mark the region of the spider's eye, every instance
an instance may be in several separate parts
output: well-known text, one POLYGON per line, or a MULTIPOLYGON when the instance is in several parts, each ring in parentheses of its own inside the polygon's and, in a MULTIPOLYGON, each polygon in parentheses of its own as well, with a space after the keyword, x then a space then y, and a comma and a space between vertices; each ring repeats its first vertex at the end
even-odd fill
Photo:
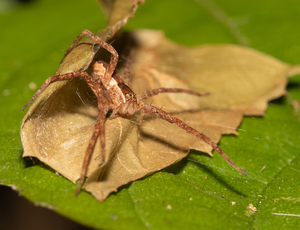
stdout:
POLYGON ((129 93, 125 93, 125 96, 127 100, 134 100, 135 96, 135 94, 129 93))

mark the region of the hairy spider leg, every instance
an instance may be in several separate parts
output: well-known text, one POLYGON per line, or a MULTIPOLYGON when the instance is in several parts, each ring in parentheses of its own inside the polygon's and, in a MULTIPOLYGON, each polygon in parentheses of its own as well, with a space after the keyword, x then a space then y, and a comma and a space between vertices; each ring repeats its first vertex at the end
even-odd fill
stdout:
POLYGON ((103 76, 101 80, 106 88, 109 81, 115 70, 116 66, 117 65, 119 56, 116 50, 109 44, 103 40, 101 39, 96 35, 89 31, 90 30, 85 29, 75 40, 68 49, 65 54, 65 55, 62 60, 63 61, 64 59, 78 43, 84 36, 87 36, 95 42, 104 48, 110 53, 112 54, 111 59, 106 69, 105 75, 103 76))
POLYGON ((246 172, 234 164, 230 158, 225 154, 217 144, 213 142, 210 138, 194 129, 186 124, 181 120, 158 108, 154 106, 150 105, 146 105, 142 103, 138 103, 141 114, 142 115, 146 113, 162 119, 167 121, 171 123, 174 123, 181 128, 185 130, 199 139, 203 141, 209 145, 215 150, 233 167, 238 171, 246 176, 247 174, 246 172))
POLYGON ((76 72, 67 73, 67 74, 58 75, 50 77, 44 82, 33 96, 30 101, 26 103, 26 104, 22 109, 23 111, 40 95, 46 87, 52 83, 57 81, 68 80, 76 77, 80 77, 84 78, 84 79, 94 92, 95 92, 95 90, 93 82, 94 82, 93 78, 89 75, 87 73, 83 72, 76 71, 76 72))
POLYGON ((209 93, 205 93, 201 94, 192 90, 177 88, 157 88, 159 89, 155 89, 144 92, 138 95, 137 96, 137 100, 143 100, 161 93, 184 93, 193 95, 201 97, 201 96, 205 96, 209 95, 209 93))
POLYGON ((85 153, 83 164, 82 164, 80 177, 77 188, 75 193, 76 197, 78 195, 80 191, 86 175, 88 167, 94 147, 99 135, 100 135, 101 148, 102 160, 102 164, 104 163, 106 159, 105 154, 105 118, 103 102, 102 98, 103 98, 102 88, 99 81, 98 82, 98 86, 96 89, 98 101, 98 107, 99 113, 96 122, 94 126, 94 131, 92 136, 89 142, 89 144, 85 153))
POLYGON ((131 80, 130 76, 131 72, 132 54, 132 52, 130 52, 130 54, 127 58, 126 64, 125 67, 123 79, 126 85, 130 87, 131 85, 131 80))

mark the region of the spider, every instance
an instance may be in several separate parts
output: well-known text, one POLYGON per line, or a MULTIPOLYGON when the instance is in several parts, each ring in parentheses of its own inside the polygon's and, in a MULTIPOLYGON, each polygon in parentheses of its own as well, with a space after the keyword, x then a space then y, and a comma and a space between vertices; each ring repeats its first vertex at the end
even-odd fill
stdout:
POLYGON ((235 165, 232 161, 210 138, 194 129, 186 124, 181 120, 162 110, 152 105, 144 104, 142 100, 161 93, 185 93, 197 96, 203 96, 208 94, 201 94, 191 90, 176 88, 160 88, 147 91, 138 95, 135 94, 130 87, 130 57, 126 63, 123 80, 115 71, 118 60, 118 53, 113 47, 88 30, 84 30, 71 45, 67 51, 64 57, 73 49, 84 36, 87 36, 111 53, 111 58, 109 64, 99 60, 91 62, 92 75, 85 72, 76 71, 65 74, 50 77, 44 82, 31 99, 23 108, 24 111, 43 91, 49 84, 58 81, 71 79, 77 77, 81 77, 85 80, 97 97, 98 111, 98 116, 94 126, 94 130, 86 150, 79 181, 75 194, 78 195, 84 182, 90 158, 97 139, 100 135, 101 151, 103 163, 106 161, 105 156, 105 120, 107 115, 111 112, 108 119, 115 119, 118 115, 127 116, 132 116, 136 111, 140 111, 139 123, 144 115, 148 114, 175 124, 209 145, 221 155, 230 165, 243 174, 247 175, 245 171, 235 165))

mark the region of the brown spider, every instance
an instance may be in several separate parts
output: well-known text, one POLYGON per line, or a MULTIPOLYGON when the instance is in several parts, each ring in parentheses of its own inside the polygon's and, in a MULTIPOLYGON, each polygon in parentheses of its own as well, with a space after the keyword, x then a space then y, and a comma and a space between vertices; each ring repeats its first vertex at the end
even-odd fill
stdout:
POLYGON ((206 94, 200 94, 190 90, 174 88, 160 88, 147 91, 138 95, 133 92, 130 87, 130 61, 126 63, 124 76, 124 80, 116 73, 114 73, 118 60, 118 54, 114 48, 94 34, 87 30, 84 30, 71 45, 64 57, 70 52, 81 39, 84 35, 89 37, 112 54, 110 62, 108 64, 102 61, 93 61, 91 65, 92 71, 91 76, 85 72, 73 72, 61 75, 53 76, 48 78, 37 91, 32 98, 23 108, 23 111, 33 101, 37 98, 46 87, 53 82, 63 80, 67 80, 76 77, 82 77, 92 89, 98 100, 98 109, 99 113, 95 124, 93 133, 86 150, 78 186, 76 191, 76 195, 78 194, 84 181, 88 166, 89 161, 96 141, 100 135, 102 158, 105 163, 105 118, 108 112, 112 110, 112 112, 108 119, 113 119, 118 115, 129 116, 133 115, 136 111, 140 111, 140 117, 137 121, 141 121, 142 116, 145 114, 149 114, 175 124, 209 145, 219 153, 230 165, 243 174, 246 175, 244 171, 233 163, 229 157, 209 138, 186 124, 181 120, 158 108, 152 105, 146 105, 140 101, 161 93, 185 93, 199 96, 208 95, 206 94))

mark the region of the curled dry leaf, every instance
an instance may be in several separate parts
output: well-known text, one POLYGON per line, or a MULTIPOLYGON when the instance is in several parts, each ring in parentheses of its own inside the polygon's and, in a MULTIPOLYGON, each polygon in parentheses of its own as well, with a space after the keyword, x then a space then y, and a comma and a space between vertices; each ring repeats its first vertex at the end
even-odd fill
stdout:
MULTIPOLYGON (((93 121, 93 117, 97 116, 97 111, 92 109, 93 100, 89 100, 84 106, 81 101, 88 97, 92 97, 93 93, 88 91, 89 89, 87 86, 81 83, 80 79, 75 79, 71 81, 61 81, 55 82, 48 86, 36 100, 32 103, 23 120, 21 130, 21 136, 24 150, 23 157, 30 156, 36 157, 53 168, 60 173, 69 179, 74 182, 77 180, 76 173, 73 172, 73 167, 80 169, 80 163, 73 162, 78 158, 75 151, 73 156, 73 150, 68 143, 73 141, 72 136, 72 132, 76 137, 76 131, 81 123, 86 124, 93 121), (70 162, 64 165, 60 162, 70 162), (85 114, 84 118, 79 114, 85 114), (78 88, 79 83, 82 87, 78 88)), ((72 50, 63 60, 55 74, 56 75, 77 71, 85 71, 93 59, 95 54, 101 46, 83 43, 72 50)), ((79 133, 79 142, 77 141, 73 148, 79 149, 83 146, 80 142, 86 142, 85 138, 81 139, 79 133)), ((82 135, 87 135, 92 132, 92 127, 89 129, 88 127, 83 129, 82 135)), ((78 153, 81 159, 83 159, 82 154, 78 153)))
POLYGON ((107 25, 105 29, 101 32, 98 35, 106 41, 114 36, 116 32, 118 32, 127 22, 130 18, 134 16, 135 11, 137 10, 138 4, 140 4, 144 3, 144 0, 98 0, 104 12, 107 19, 107 25))
MULTIPOLYGON (((207 46, 192 48, 186 48, 169 41, 160 32, 146 31, 141 31, 131 34, 137 45, 133 54, 132 69, 132 87, 136 94, 153 88, 166 87, 189 88, 197 89, 201 93, 210 92, 209 96, 198 98, 190 95, 180 94, 164 94, 154 97, 152 104, 159 106, 181 119, 197 130, 205 132, 214 142, 218 142, 222 134, 236 134, 235 128, 240 124, 243 114, 262 114, 265 108, 259 104, 266 104, 269 99, 284 93, 285 79, 291 67, 266 55, 250 49, 234 46, 207 46), (259 79, 265 82, 259 83, 259 79)), ((103 201, 112 191, 116 191, 118 187, 161 169, 180 160, 187 155, 190 149, 196 149, 210 154, 211 148, 175 125, 159 119, 154 119, 150 116, 145 117, 140 125, 136 123, 138 114, 132 117, 119 117, 113 120, 106 120, 106 156, 109 156, 107 164, 98 167, 101 162, 100 141, 97 141, 88 170, 85 189, 93 194, 98 200, 103 201)), ((77 78, 70 81, 64 81, 51 84, 33 104, 24 118, 21 133, 24 150, 24 156, 35 156, 75 183, 79 178, 84 154, 93 131, 94 125, 97 115, 97 103, 95 95, 83 80, 77 78)), ((84 71, 90 63, 98 47, 90 44, 81 44, 72 51, 64 60, 56 74, 79 70, 84 71), (87 55, 79 58, 81 51, 75 51, 81 47, 85 47, 87 55), (69 60, 72 59, 81 64, 71 67, 69 60)))

